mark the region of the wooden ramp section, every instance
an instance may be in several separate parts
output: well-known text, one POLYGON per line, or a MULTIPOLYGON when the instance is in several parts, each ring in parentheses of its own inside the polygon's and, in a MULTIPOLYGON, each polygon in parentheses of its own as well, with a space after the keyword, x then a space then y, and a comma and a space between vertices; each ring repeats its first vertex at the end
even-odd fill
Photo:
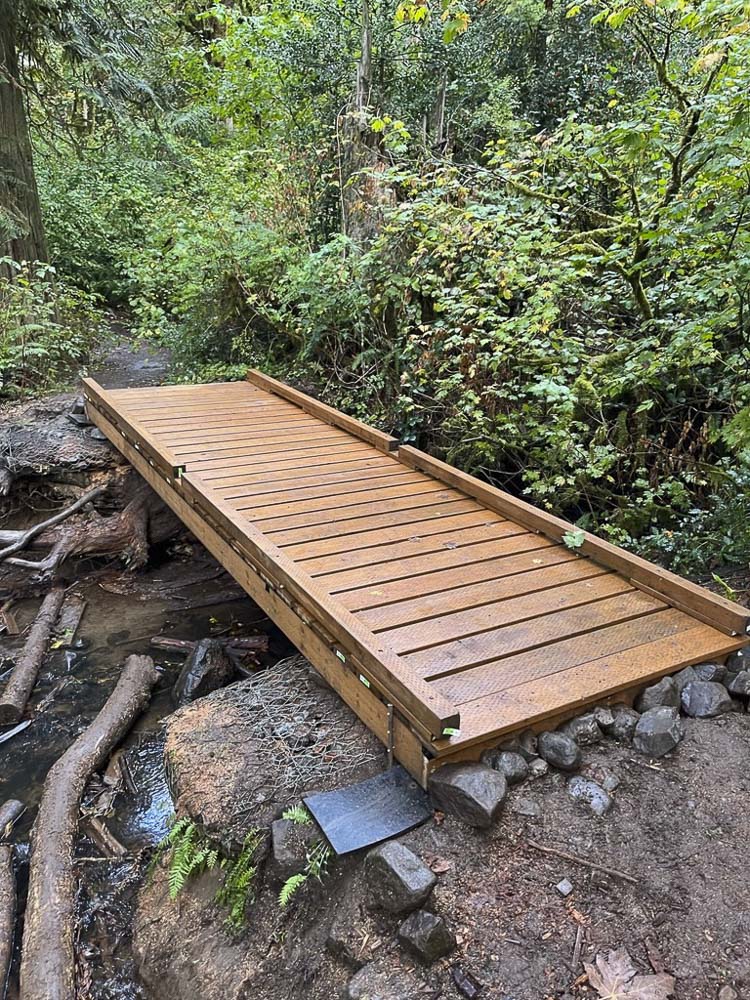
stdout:
POLYGON ((571 525, 397 441, 255 371, 243 382, 108 391, 85 379, 89 416, 402 763, 423 783, 430 768, 447 761, 475 757, 506 733, 573 714, 589 703, 604 702, 688 664, 723 657, 746 644, 750 612, 589 534, 575 551, 562 542, 571 525))

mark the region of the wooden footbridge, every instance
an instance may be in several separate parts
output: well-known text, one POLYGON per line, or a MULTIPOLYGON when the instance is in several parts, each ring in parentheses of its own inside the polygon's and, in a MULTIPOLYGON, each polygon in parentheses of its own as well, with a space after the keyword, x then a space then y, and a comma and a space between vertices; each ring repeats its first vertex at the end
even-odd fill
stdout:
POLYGON ((424 784, 430 769, 448 761, 473 758, 514 730, 557 722, 592 703, 626 699, 640 685, 692 663, 722 658, 746 644, 750 612, 587 533, 575 550, 563 543, 573 526, 322 404, 254 370, 245 382, 111 390, 85 379, 88 415, 409 771, 424 784))

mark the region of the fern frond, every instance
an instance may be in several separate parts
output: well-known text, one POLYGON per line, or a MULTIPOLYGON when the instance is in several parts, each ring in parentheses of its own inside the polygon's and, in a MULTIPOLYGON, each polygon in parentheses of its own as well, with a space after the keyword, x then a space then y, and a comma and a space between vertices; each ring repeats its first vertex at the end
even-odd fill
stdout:
POLYGON ((306 808, 299 804, 285 810, 282 814, 282 818, 301 825, 312 825, 312 819, 306 808))
POLYGON ((294 895, 308 879, 307 873, 300 873, 292 876, 284 883, 278 897, 279 904, 283 909, 288 905, 294 895))

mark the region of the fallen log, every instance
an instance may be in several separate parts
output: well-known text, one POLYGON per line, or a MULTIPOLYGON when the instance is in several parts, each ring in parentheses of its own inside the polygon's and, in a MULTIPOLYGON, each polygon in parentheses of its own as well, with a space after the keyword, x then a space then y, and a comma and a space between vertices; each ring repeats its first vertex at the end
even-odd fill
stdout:
MULTIPOLYGON (((267 634, 249 637, 221 639, 214 639, 210 640, 219 643, 225 648, 241 651, 248 651, 267 652, 269 642, 267 634)), ((151 638, 150 644, 155 648, 167 651, 171 651, 188 654, 192 653, 199 641, 180 639, 158 635, 151 638)))
POLYGON ((13 864, 13 848, 7 845, 0 847, 0 1000, 5 999, 12 956, 16 917, 16 885, 13 864))
POLYGON ((23 649, 16 662, 0 699, 0 725, 16 724, 20 719, 36 683, 41 663, 47 650, 49 639, 62 605, 65 593, 63 588, 54 588, 45 597, 23 649))
POLYGON ((105 857, 124 857, 128 853, 126 848, 99 817, 87 816, 83 823, 84 832, 105 857))
POLYGON ((5 841, 10 834, 14 825, 25 811, 25 806, 23 802, 11 799, 5 802, 0 808, 0 841, 5 841))
POLYGON ((148 703, 152 689, 158 680, 158 674, 150 657, 128 656, 117 685, 95 720, 52 767, 45 782, 32 838, 32 854, 22 947, 19 1000, 75 1000, 74 922, 76 889, 73 854, 81 798, 91 774, 105 763, 113 750, 148 703))

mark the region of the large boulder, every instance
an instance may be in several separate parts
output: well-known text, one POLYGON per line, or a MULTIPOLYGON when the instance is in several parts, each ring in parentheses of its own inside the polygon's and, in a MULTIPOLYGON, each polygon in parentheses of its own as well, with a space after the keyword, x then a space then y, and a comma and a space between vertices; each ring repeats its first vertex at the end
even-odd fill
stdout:
POLYGON ((398 933, 399 941, 423 963, 430 964, 449 953, 456 946, 456 940, 441 916, 424 910, 417 910, 409 915, 400 927, 398 933))
MULTIPOLYGON (((594 745, 602 740, 602 731, 599 724, 599 719, 603 715, 597 709, 570 720, 560 728, 560 732, 568 736, 582 747, 594 745)), ((604 721, 608 721, 605 716, 604 721)))
POLYGON ((682 689, 681 696, 682 708, 686 715, 698 718, 711 718, 733 710, 736 706, 724 685, 716 682, 695 680, 690 682, 682 689))
POLYGON ((642 713, 657 707, 668 706, 677 709, 680 705, 680 697, 677 685, 672 677, 664 677, 659 682, 648 687, 642 692, 636 701, 635 708, 642 713))
POLYGON ((661 757, 675 749, 684 736, 684 729, 676 708, 669 706, 658 706, 645 712, 641 717, 636 727, 633 742, 635 749, 644 754, 653 757, 661 757))
POLYGON ((373 849, 367 854, 365 863, 367 882, 372 900, 376 907, 394 913, 407 913, 420 907, 429 897, 437 881, 432 871, 410 850, 404 845, 396 841, 389 841, 373 849))
POLYGON ((549 764, 561 770, 570 771, 578 769, 581 763, 582 755, 578 743, 569 735, 559 732, 542 732, 538 738, 538 746, 541 757, 549 764))
POLYGON ((616 705, 611 710, 612 721, 600 721, 600 726, 607 736, 619 742, 628 743, 632 742, 635 729, 640 717, 638 712, 626 705, 616 705))
POLYGON ((612 805, 612 799, 606 790, 595 781, 578 776, 573 776, 568 782, 568 791, 572 798, 579 802, 586 804, 596 815, 603 816, 609 811, 612 805))
POLYGON ((213 693, 173 713, 166 722, 165 767, 177 815, 188 815, 200 824, 207 834, 231 849, 242 843, 250 828, 268 829, 286 806, 298 801, 304 792, 331 790, 374 775, 383 769, 384 753, 378 741, 333 691, 321 688, 315 681, 310 665, 300 656, 279 663, 254 677, 213 693))
POLYGON ((529 764, 523 755, 517 752, 498 749, 483 752, 481 759, 482 763, 501 773, 505 778, 508 784, 516 784, 526 779, 529 775, 529 764))
POLYGON ((432 799, 437 808, 462 820, 472 826, 483 828, 491 826, 499 814, 507 792, 507 784, 503 775, 493 769, 480 764, 448 764, 439 768, 431 774, 428 787, 432 799))
POLYGON ((750 696, 750 670, 744 670, 739 673, 731 676, 727 683, 728 690, 733 694, 742 697, 746 697, 750 696))

